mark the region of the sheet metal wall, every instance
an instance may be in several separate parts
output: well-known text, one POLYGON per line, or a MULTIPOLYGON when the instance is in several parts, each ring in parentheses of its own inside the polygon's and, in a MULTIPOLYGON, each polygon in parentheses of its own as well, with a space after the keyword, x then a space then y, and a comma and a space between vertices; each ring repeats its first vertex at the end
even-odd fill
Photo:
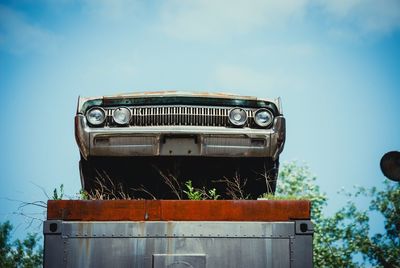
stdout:
POLYGON ((193 267, 199 268, 236 267, 312 267, 312 241, 313 229, 310 221, 272 222, 191 222, 173 221, 147 222, 143 221, 125 222, 100 222, 86 221, 73 222, 69 221, 47 220, 44 225, 45 247, 44 254, 45 262, 44 267, 147 267, 151 268, 168 267, 174 268, 193 267))

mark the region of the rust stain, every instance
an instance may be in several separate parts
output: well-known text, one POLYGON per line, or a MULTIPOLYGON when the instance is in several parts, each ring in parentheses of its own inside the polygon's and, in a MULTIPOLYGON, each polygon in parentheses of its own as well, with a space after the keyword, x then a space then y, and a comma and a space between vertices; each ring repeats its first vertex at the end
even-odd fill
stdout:
POLYGON ((178 200, 103 200, 99 201, 57 200, 48 201, 47 220, 54 220, 79 221, 176 221, 283 221, 299 219, 310 219, 310 211, 311 205, 310 201, 304 200, 287 201, 279 200, 206 200, 200 201, 178 200), (146 220, 143 215, 147 215, 146 220), (67 213, 61 213, 62 210, 67 213))
POLYGON ((140 221, 139 224, 140 237, 141 236, 143 237, 146 236, 146 230, 145 226, 144 221, 140 221))
POLYGON ((167 254, 173 254, 174 246, 173 244, 175 240, 172 238, 174 233, 174 227, 172 222, 168 222, 167 225, 167 254))
POLYGON ((160 200, 145 200, 145 207, 147 218, 146 220, 151 221, 155 221, 160 220, 162 219, 161 214, 161 209, 160 200))

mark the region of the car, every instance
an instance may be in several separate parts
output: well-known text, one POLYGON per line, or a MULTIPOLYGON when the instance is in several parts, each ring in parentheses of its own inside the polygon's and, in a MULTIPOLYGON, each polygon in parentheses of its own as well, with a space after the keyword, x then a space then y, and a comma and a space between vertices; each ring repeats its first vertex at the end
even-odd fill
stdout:
POLYGON ((279 156, 285 146, 286 126, 280 99, 267 99, 223 93, 168 91, 153 92, 134 93, 97 97, 79 97, 77 111, 75 118, 75 136, 80 152, 80 171, 82 188, 88 192, 93 192, 105 187, 102 182, 113 186, 117 185, 127 191, 132 191, 134 198, 146 198, 167 199, 184 198, 185 185, 189 180, 192 186, 205 190, 215 188, 220 197, 237 199, 246 198, 255 199, 264 193, 275 193, 279 164, 279 156))

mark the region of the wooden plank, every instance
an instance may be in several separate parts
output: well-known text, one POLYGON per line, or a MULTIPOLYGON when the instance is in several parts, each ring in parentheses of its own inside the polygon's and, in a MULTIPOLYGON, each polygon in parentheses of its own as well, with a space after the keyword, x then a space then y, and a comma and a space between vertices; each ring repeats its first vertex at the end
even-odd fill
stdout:
POLYGON ((301 219, 310 219, 310 209, 311 203, 306 200, 204 200, 200 201, 180 200, 95 200, 91 201, 73 200, 48 200, 47 220, 54 220, 79 221, 283 221, 301 219))

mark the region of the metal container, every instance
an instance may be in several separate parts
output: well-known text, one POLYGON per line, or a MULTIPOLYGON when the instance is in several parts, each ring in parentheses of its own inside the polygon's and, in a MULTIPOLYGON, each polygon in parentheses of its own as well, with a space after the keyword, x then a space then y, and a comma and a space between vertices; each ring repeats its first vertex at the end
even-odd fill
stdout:
POLYGON ((44 255, 44 267, 122 267, 144 267, 153 268, 168 267, 173 268, 194 267, 198 268, 241 267, 312 267, 312 246, 313 226, 309 220, 278 221, 272 222, 230 221, 77 221, 47 220, 44 225, 44 238, 45 242, 44 255))

